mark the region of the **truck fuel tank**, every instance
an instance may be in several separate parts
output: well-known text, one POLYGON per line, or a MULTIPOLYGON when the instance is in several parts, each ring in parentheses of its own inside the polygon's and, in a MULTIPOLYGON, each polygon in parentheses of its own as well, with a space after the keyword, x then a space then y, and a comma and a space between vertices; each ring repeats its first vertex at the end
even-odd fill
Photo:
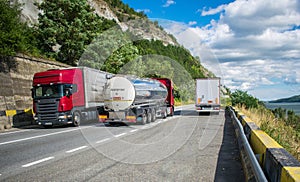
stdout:
POLYGON ((104 104, 106 108, 111 109, 116 111, 120 110, 124 110, 131 107, 141 106, 154 104, 163 103, 167 97, 167 90, 165 86, 157 80, 149 79, 145 79, 127 76, 115 76, 109 79, 105 87, 104 92, 104 96, 105 100, 104 104))

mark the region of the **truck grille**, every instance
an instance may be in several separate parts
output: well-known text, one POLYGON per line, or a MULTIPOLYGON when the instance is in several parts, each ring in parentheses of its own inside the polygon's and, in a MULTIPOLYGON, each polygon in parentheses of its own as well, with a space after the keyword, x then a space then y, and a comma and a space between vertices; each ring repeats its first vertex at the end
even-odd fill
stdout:
POLYGON ((36 107, 38 115, 38 120, 41 122, 47 122, 56 121, 58 118, 58 107, 59 99, 45 99, 41 100, 38 100, 36 103, 36 107))

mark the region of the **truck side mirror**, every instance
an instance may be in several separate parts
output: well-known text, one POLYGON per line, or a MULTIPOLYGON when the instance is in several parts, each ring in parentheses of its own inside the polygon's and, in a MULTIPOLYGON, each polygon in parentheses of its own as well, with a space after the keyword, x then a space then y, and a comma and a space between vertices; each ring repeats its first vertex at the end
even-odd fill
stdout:
POLYGON ((65 91, 66 93, 64 94, 68 97, 70 97, 72 94, 72 89, 71 88, 67 88, 65 91))

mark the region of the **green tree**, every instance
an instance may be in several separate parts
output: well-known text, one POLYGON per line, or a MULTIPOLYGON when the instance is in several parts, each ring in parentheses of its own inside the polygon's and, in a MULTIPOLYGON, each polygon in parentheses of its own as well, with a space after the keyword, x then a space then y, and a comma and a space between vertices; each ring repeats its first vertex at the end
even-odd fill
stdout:
POLYGON ((0 61, 0 72, 7 72, 12 69, 14 70, 17 66, 15 61, 13 60, 13 56, 20 52, 27 53, 31 53, 37 50, 35 43, 36 43, 36 39, 34 35, 34 31, 33 28, 28 27, 26 23, 21 22, 21 5, 17 1, 13 3, 8 0, 0 0, 0 61))
POLYGON ((120 21, 127 21, 138 18, 145 18, 147 17, 144 12, 137 12, 132 8, 130 8, 128 4, 124 4, 121 0, 105 0, 114 12, 117 16, 120 21))
POLYGON ((21 22, 20 17, 21 17, 21 13, 20 4, 16 2, 17 3, 12 3, 8 0, 0 0, 0 54, 3 56, 14 56, 17 52, 21 52, 25 50, 28 46, 28 42, 26 38, 26 33, 29 29, 26 24, 21 22))
POLYGON ((155 54, 165 56, 177 61, 180 65, 182 65, 185 70, 194 78, 201 78, 205 77, 204 72, 205 68, 201 65, 199 59, 193 57, 188 50, 183 47, 176 46, 172 45, 167 45, 166 47, 162 41, 158 40, 150 40, 152 41, 146 40, 140 40, 133 43, 139 50, 140 55, 142 55, 155 54))
POLYGON ((39 22, 38 26, 39 34, 39 38, 41 45, 42 50, 50 56, 52 56, 59 61, 72 65, 76 65, 78 61, 86 46, 96 37, 98 33, 114 25, 114 22, 100 18, 89 5, 86 0, 75 0, 71 1, 65 0, 47 0, 37 5, 39 9, 43 12, 39 14, 39 22))
POLYGON ((138 57, 138 49, 131 43, 129 43, 123 46, 112 54, 106 61, 102 70, 107 71, 113 73, 118 73, 119 71, 124 65, 138 57))
POLYGON ((100 69, 106 71, 115 73, 119 71, 120 67, 126 63, 130 58, 130 57, 134 58, 138 50, 131 44, 131 38, 129 32, 123 32, 120 26, 115 26, 98 35, 91 44, 89 44, 81 57, 79 61, 79 65, 84 66, 88 66, 93 68, 100 69), (111 66, 110 64, 115 64, 116 67, 111 66), (119 58, 123 60, 115 60, 119 58))
POLYGON ((259 104, 258 103, 258 99, 247 93, 246 91, 236 90, 235 92, 231 93, 230 97, 233 106, 238 105, 242 105, 246 107, 247 108, 257 108, 259 104))

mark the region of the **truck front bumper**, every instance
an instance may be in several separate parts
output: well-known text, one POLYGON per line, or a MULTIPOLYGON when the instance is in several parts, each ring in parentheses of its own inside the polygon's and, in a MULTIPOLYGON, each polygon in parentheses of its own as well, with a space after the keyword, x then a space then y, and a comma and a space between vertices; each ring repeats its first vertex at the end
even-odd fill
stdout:
POLYGON ((55 118, 47 119, 42 119, 44 118, 43 116, 38 114, 33 117, 38 125, 49 126, 60 126, 74 123, 72 121, 72 114, 71 116, 70 112, 64 112, 62 113, 58 113, 56 117, 55 118))

